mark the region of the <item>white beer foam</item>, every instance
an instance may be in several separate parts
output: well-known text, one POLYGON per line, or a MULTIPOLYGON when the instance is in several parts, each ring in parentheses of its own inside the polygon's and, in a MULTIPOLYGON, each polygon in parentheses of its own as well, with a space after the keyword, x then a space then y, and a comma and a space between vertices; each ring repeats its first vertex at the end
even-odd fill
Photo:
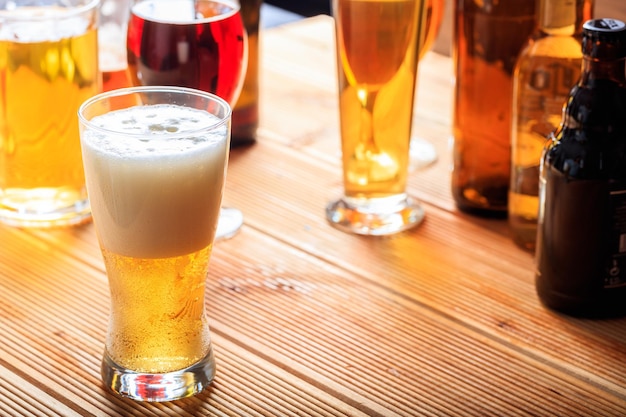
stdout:
POLYGON ((133 13, 146 19, 155 20, 164 20, 171 23, 187 23, 204 17, 196 13, 194 2, 190 0, 170 0, 164 1, 160 1, 153 1, 137 3, 132 9, 133 13))
POLYGON ((109 251, 122 255, 140 258, 162 258, 187 254, 206 247, 213 239, 221 202, 228 150, 228 126, 224 124, 210 130, 219 121, 217 117, 206 112, 173 105, 136 106, 126 110, 112 112, 92 119, 91 123, 109 130, 86 129, 82 133, 83 155, 89 196, 101 244, 109 251))
POLYGON ((188 23, 209 22, 224 19, 237 13, 236 3, 217 0, 220 5, 219 10, 214 10, 210 16, 206 17, 200 11, 196 9, 196 3, 192 0, 151 0, 137 3, 132 8, 132 13, 145 19, 158 22, 164 22, 169 24, 178 23, 188 23))
POLYGON ((48 41, 52 42, 74 37, 84 34, 90 27, 90 20, 80 16, 67 16, 71 13, 67 8, 59 7, 21 7, 9 12, 4 12, 0 14, 3 21, 0 25, 0 40, 23 43, 31 43, 48 41))
POLYGON ((128 109, 110 112, 93 118, 91 124, 113 132, 118 132, 132 136, 121 139, 111 134, 93 131, 87 131, 86 140, 100 152, 106 152, 121 158, 134 158, 141 157, 154 158, 166 155, 177 155, 188 151, 199 150, 224 139, 224 129, 219 129, 214 132, 203 130, 214 126, 219 123, 219 118, 204 111, 175 105, 165 104, 161 105, 138 106, 128 109))

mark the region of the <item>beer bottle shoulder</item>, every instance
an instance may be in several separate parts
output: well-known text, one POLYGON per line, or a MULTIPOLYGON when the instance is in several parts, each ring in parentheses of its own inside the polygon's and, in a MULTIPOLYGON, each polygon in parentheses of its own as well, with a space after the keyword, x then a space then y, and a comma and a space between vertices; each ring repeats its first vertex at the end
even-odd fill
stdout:
POLYGON ((616 136, 623 135, 626 131, 626 89, 614 81, 605 79, 587 79, 584 84, 580 82, 572 88, 563 116, 563 123, 565 127, 584 131, 588 133, 593 132, 593 136, 601 139, 605 136, 616 136))
POLYGON ((599 80, 592 86, 575 85, 563 114, 563 120, 552 141, 547 144, 545 155, 547 161, 556 169, 572 178, 595 179, 626 178, 626 108, 626 89, 616 87, 614 83, 604 83, 608 80, 599 80))

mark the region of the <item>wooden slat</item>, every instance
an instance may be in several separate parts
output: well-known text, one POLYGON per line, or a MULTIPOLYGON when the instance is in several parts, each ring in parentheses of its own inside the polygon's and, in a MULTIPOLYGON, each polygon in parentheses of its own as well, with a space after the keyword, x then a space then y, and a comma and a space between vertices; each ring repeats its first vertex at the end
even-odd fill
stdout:
POLYGON ((617 412, 610 404, 615 394, 600 394, 593 384, 579 383, 575 391, 566 392, 562 389, 576 381, 568 373, 542 366, 538 358, 532 359, 514 347, 509 347, 487 335, 478 335, 465 325, 413 302, 400 294, 389 294, 382 284, 366 284, 358 278, 347 276, 342 268, 334 269, 323 263, 303 259, 301 268, 292 256, 289 261, 289 269, 284 268, 281 254, 268 241, 264 246, 252 241, 249 232, 244 239, 228 242, 237 248, 229 258, 217 257, 232 265, 232 275, 242 270, 237 263, 249 253, 254 253, 249 262, 259 258, 266 259, 265 268, 251 267, 245 278, 224 276, 218 281, 232 293, 228 307, 213 308, 218 324, 213 325, 214 330, 239 329, 232 337, 237 340, 247 340, 254 350, 265 352, 276 350, 284 357, 299 359, 294 368, 298 372, 322 367, 322 374, 310 374, 311 380, 340 379, 342 385, 361 393, 369 392, 381 402, 399 405, 394 411, 401 415, 410 415, 410 410, 402 410, 402 404, 408 404, 426 415, 428 401, 435 402, 433 409, 449 409, 453 415, 468 415, 473 399, 479 400, 474 411, 475 415, 505 415, 544 406, 543 415, 574 412, 581 404, 562 404, 560 410, 552 405, 562 397, 587 398, 587 415, 617 412), (513 399, 500 403, 501 398, 489 398, 492 392, 497 397, 506 389, 519 394, 513 399), (480 407, 488 397, 491 413, 480 407), (221 310, 229 310, 226 317, 217 316, 221 310), (426 399, 413 397, 427 391, 426 399), (454 372, 447 368, 442 363, 453 364, 454 372), (270 299, 268 294, 278 293, 270 299))
MULTIPOLYGON (((323 206, 330 197, 328 190, 336 187, 336 181, 340 181, 339 173, 319 169, 314 172, 306 168, 308 155, 299 149, 295 150, 286 158, 273 162, 275 149, 267 151, 268 159, 261 164, 263 171, 241 170, 246 179, 237 181, 237 187, 242 187, 246 200, 238 204, 249 204, 255 190, 262 189, 261 181, 276 191, 269 202, 266 195, 260 194, 251 207, 269 204, 275 208, 269 212, 251 211, 247 217, 254 225, 272 224, 270 217, 283 218, 282 225, 270 232, 293 242, 307 242, 305 249, 318 248, 317 256, 326 256, 331 262, 343 262, 358 258, 358 253, 370 253, 369 247, 374 244, 377 250, 386 249, 388 253, 362 260, 360 267, 375 280, 387 270, 397 269, 398 247, 408 256, 422 257, 428 264, 410 263, 412 270, 406 271, 405 284, 395 290, 407 294, 421 294, 438 291, 439 294, 432 304, 484 331, 512 341, 529 350, 533 354, 559 354, 554 359, 560 361, 563 354, 575 363, 580 357, 593 356, 578 336, 578 321, 555 319, 559 326, 564 325, 572 334, 572 338, 564 338, 562 334, 552 334, 551 327, 555 323, 545 318, 546 312, 539 308, 534 294, 532 257, 518 251, 510 241, 505 222, 489 222, 502 237, 483 233, 480 228, 487 222, 459 214, 449 204, 449 177, 443 173, 451 162, 449 152, 440 153, 438 167, 413 174, 411 180, 413 193, 425 201, 452 212, 453 216, 427 208, 427 220, 420 228, 394 240, 404 240, 396 245, 388 244, 386 240, 372 240, 355 237, 356 246, 347 246, 339 239, 327 239, 327 233, 341 235, 323 222, 323 206), (485 316, 484 306, 489 304, 494 296, 509 306, 485 316), (413 277, 425 271, 440 278, 435 282, 419 283, 416 289, 413 277), (431 193, 431 189, 447 190, 448 197, 444 199, 431 193), (307 214, 305 230, 303 220, 295 215, 301 213, 307 214), (531 335, 537 332, 546 336, 547 340, 531 335), (419 188, 426 186, 429 190, 421 195, 419 188), (530 316, 523 314, 528 311, 542 315, 530 316), (530 300, 530 304, 524 305, 519 300, 530 300), (309 207, 320 207, 317 214, 309 207), (457 267, 450 272, 450 262, 457 267), (520 266, 513 269, 512 261, 520 266), (310 243, 315 238, 319 245, 310 243), (467 224, 467 219, 476 224, 467 224), (505 273, 507 280, 501 280, 505 273)), ((608 383, 615 391, 626 384, 625 368, 609 365, 599 370, 600 363, 586 360, 579 371, 584 374, 601 374, 599 381, 608 383)), ((626 354, 623 348, 626 336, 622 326, 604 322, 593 328, 610 336, 599 355, 616 355, 623 360, 626 354)), ((272 143, 257 146, 255 153, 245 152, 240 156, 244 162, 236 167, 250 165, 249 158, 262 159, 265 153, 263 146, 272 147, 272 143)), ((304 63, 309 69, 316 68, 321 72, 328 72, 327 64, 311 59, 304 63)), ((323 32, 310 30, 300 24, 298 34, 319 36, 323 32)), ((289 72, 272 75, 272 79, 280 79, 283 84, 289 84, 289 72)), ((309 24, 319 26, 326 24, 330 33, 330 19, 320 19, 316 22, 310 19, 309 24)), ((301 112, 300 118, 306 119, 313 110, 315 102, 308 111, 301 112)), ((424 89, 441 89, 423 81, 424 89)), ((300 119, 290 119, 290 124, 299 125, 300 119)), ((335 153, 338 151, 338 140, 335 136, 335 153)), ((438 137, 439 142, 446 141, 448 137, 438 137)), ((422 68, 430 68, 429 61, 422 68)), ((327 138, 321 137, 320 142, 326 142, 327 138)), ((312 89, 316 80, 310 80, 312 89)), ((345 268, 355 268, 346 263, 345 268)), ((444 80, 448 76, 442 71, 444 80)))

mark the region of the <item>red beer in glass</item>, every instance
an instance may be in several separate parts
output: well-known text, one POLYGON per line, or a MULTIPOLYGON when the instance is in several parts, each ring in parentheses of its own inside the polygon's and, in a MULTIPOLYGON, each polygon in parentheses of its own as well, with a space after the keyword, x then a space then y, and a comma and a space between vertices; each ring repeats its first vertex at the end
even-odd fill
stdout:
POLYGON ((129 72, 133 85, 167 85, 188 87, 214 93, 233 105, 239 94, 245 73, 247 40, 238 5, 226 0, 146 0, 135 3, 132 8, 129 22, 127 42, 127 53, 129 72))

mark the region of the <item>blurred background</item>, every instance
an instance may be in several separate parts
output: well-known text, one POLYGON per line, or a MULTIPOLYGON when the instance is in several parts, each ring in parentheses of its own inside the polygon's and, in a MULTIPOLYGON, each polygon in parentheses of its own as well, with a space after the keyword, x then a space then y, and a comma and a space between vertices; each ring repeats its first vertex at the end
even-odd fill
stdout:
MULTIPOLYGON (((330 15, 330 0, 265 0, 262 13, 262 22, 263 26, 268 27, 274 26, 301 18, 324 14, 330 15)), ((432 50, 443 54, 450 55, 452 34, 452 18, 453 0, 446 0, 446 4, 444 12, 444 17, 438 38, 435 42, 432 50)), ((595 5, 595 18, 614 18, 626 21, 626 0, 596 0, 595 5)))

